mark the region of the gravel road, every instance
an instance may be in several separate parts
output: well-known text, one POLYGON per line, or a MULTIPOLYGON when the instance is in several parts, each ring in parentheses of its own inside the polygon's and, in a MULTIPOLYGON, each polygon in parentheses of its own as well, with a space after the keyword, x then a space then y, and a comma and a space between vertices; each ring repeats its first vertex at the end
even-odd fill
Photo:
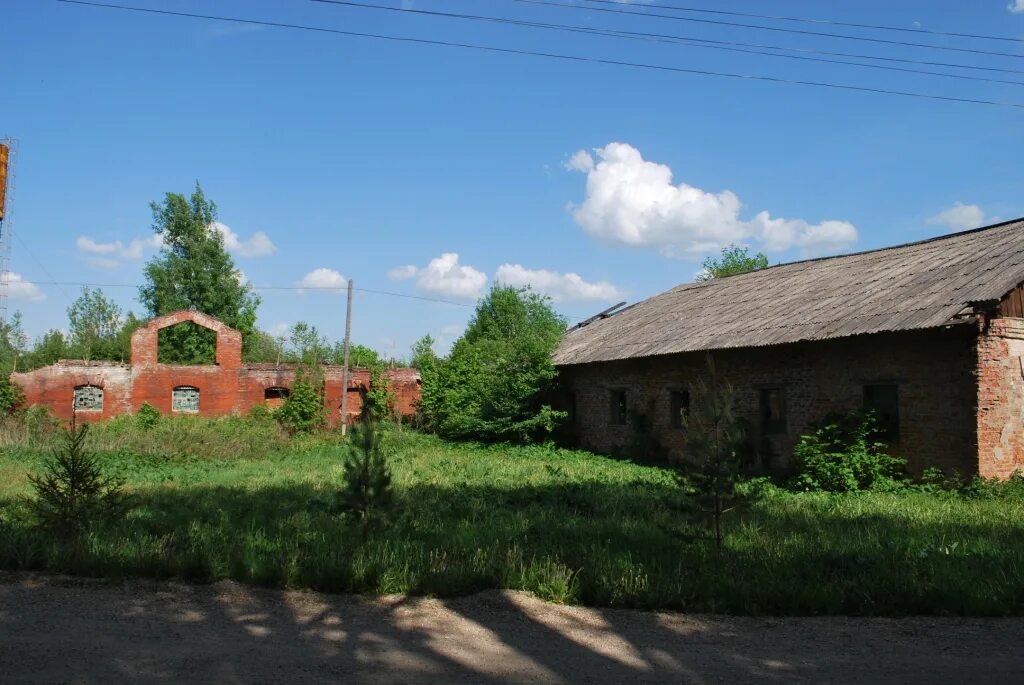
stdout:
POLYGON ((494 591, 452 600, 392 597, 382 599, 254 589, 227 582, 198 586, 152 581, 117 582, 0 573, 0 682, 13 683, 215 682, 220 683, 744 683, 748 682, 881 683, 1024 683, 1024 619, 977 619, 747 618, 591 609, 550 605, 523 593, 494 591))

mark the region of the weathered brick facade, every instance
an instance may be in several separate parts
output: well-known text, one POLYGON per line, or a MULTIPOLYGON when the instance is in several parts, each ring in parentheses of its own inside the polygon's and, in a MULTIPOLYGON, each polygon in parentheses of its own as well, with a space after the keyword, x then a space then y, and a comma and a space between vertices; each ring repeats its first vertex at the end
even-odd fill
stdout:
MULTIPOLYGON (((714 351, 713 358, 720 377, 734 385, 737 416, 745 421, 751 444, 767 467, 786 468, 794 445, 810 424, 831 412, 844 412, 864 406, 866 386, 895 386, 898 400, 897 436, 892 451, 907 459, 911 470, 918 472, 929 466, 989 477, 1006 477, 1024 465, 1024 319, 1005 318, 992 320, 988 326, 965 324, 929 330, 887 333, 763 347, 714 351), (773 423, 775 434, 765 435, 762 390, 781 390, 785 418, 783 430, 773 423)), ((617 425, 612 406, 619 396, 612 394, 625 391, 629 411, 642 413, 651 436, 662 445, 670 459, 685 458, 682 429, 672 425, 672 391, 684 390, 706 370, 706 354, 697 352, 560 366, 560 380, 574 414, 573 429, 581 446, 604 452, 628 451, 634 437, 632 424, 617 425)))
MULTIPOLYGON (((213 318, 197 312, 183 311, 154 319, 131 336, 131 364, 104 362, 65 361, 29 372, 12 374, 11 379, 22 388, 28 404, 46 406, 61 418, 70 419, 74 412, 79 420, 100 420, 127 413, 135 413, 145 401, 164 413, 172 413, 172 393, 176 387, 198 389, 198 414, 205 416, 221 416, 234 413, 245 414, 258 404, 273 406, 280 403, 280 395, 290 389, 294 381, 296 368, 288 364, 242 364, 241 334, 213 318), (217 335, 216 365, 189 366, 160 364, 156 357, 159 330, 185 322, 191 322, 215 331, 217 335), (100 388, 103 396, 102 410, 73 411, 75 389, 83 387, 100 388)), ((404 416, 414 415, 420 395, 420 377, 416 369, 388 369, 384 374, 396 395, 396 410, 404 416)), ((323 368, 325 379, 325 403, 331 424, 339 423, 342 391, 342 367, 327 366, 323 368)), ((363 393, 369 388, 370 376, 368 369, 352 369, 349 374, 347 412, 350 423, 361 414, 363 393)))

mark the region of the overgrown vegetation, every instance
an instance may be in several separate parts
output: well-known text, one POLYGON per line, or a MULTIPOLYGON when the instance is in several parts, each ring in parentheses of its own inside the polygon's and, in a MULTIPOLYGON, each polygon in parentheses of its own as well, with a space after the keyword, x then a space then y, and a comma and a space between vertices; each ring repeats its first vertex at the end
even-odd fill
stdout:
POLYGON ((749 248, 732 244, 722 249, 720 257, 707 257, 702 264, 702 270, 696 281, 702 282, 733 275, 764 269, 769 266, 768 258, 764 253, 758 252, 753 255, 749 255, 749 248))
POLYGON ((495 285, 479 303, 465 333, 456 341, 450 354, 423 370, 422 412, 426 427, 447 438, 518 442, 542 439, 551 433, 565 415, 544 403, 544 393, 553 387, 557 375, 550 357, 564 334, 566 321, 553 310, 548 298, 530 290, 495 285))
POLYGON ((842 492, 894 485, 905 473, 905 461, 891 456, 887 452, 887 445, 878 439, 878 430, 872 413, 853 412, 843 415, 830 415, 814 426, 809 434, 803 435, 794 449, 794 457, 799 473, 795 478, 795 486, 799 489, 842 492))
POLYGON ((738 486, 752 501, 723 519, 721 552, 687 514, 693 500, 677 486, 673 471, 541 445, 518 447, 445 442, 437 437, 385 427, 394 504, 386 524, 364 538, 359 517, 338 515, 337 504, 343 484, 341 439, 330 433, 289 437, 273 421, 163 416, 154 428, 142 428, 133 416, 93 427, 86 441, 107 474, 123 477, 135 507, 127 514, 94 526, 74 550, 53 533, 39 530, 23 502, 33 491, 26 475, 41 473, 47 448, 59 437, 28 426, 0 424, 0 567, 106 576, 138 575, 204 581, 227 579, 275 587, 304 587, 329 591, 458 595, 494 587, 529 590, 549 600, 600 605, 762 614, 1024 614, 1019 570, 1024 566, 1024 479, 998 485, 908 487, 901 492, 791 493, 760 480, 738 486))

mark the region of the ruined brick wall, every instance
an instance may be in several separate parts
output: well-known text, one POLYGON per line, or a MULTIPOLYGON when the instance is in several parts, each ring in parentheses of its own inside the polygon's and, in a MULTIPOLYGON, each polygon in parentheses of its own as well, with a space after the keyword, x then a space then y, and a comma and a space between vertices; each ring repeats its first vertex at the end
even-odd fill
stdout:
MULTIPOLYGON (((73 399, 76 386, 94 386, 103 389, 103 411, 77 412, 77 417, 83 421, 104 420, 121 414, 137 412, 146 401, 163 413, 172 413, 172 393, 175 387, 186 386, 199 390, 199 415, 217 416, 248 413, 255 405, 279 405, 279 400, 267 397, 267 389, 277 388, 292 389, 297 367, 289 364, 243 364, 241 360, 242 335, 217 320, 196 312, 183 311, 155 319, 132 335, 132 364, 64 362, 29 372, 12 374, 11 379, 22 388, 28 404, 47 406, 61 419, 70 419, 73 413, 73 399), (190 320, 217 333, 216 365, 168 365, 157 363, 158 330, 190 320)), ((388 369, 384 374, 396 396, 396 411, 407 417, 415 414, 420 395, 420 376, 416 369, 388 369)), ((325 366, 324 371, 325 401, 329 422, 333 425, 341 420, 342 366, 325 366)), ((349 374, 347 412, 348 422, 356 420, 362 412, 362 397, 369 387, 370 373, 367 369, 352 369, 349 374)))
POLYGON ((1017 470, 1024 470, 1024 318, 1002 318, 993 320, 978 341, 978 409, 977 418, 979 473, 985 477, 1007 478, 1017 470))
MULTIPOLYGON (((721 378, 734 385, 737 415, 749 425, 750 441, 770 468, 786 468, 794 444, 811 423, 830 413, 862 408, 865 384, 894 384, 898 386, 900 437, 892 452, 906 458, 914 472, 929 466, 969 473, 978 471, 976 428, 975 330, 965 325, 943 330, 881 334, 838 340, 716 352, 713 356, 721 378), (783 387, 786 400, 786 429, 783 435, 760 436, 760 389, 768 387, 783 387)), ((581 446, 599 451, 628 453, 634 433, 631 427, 610 424, 610 391, 625 389, 630 409, 643 412, 654 437, 673 459, 684 458, 683 429, 671 427, 670 389, 685 389, 706 370, 704 353, 692 353, 560 368, 560 379, 567 398, 575 403, 574 433, 581 446)))

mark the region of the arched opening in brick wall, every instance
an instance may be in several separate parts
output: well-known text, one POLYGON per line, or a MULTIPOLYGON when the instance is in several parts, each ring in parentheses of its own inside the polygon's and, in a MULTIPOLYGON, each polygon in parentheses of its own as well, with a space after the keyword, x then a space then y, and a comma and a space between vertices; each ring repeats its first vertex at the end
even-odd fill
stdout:
POLYGON ((217 335, 216 331, 198 325, 190 321, 186 321, 175 325, 160 329, 158 333, 158 341, 157 362, 163 364, 190 365, 212 365, 216 363, 216 355, 217 335))
POLYGON ((290 394, 290 389, 283 387, 271 387, 264 390, 264 404, 273 410, 283 405, 290 394))

